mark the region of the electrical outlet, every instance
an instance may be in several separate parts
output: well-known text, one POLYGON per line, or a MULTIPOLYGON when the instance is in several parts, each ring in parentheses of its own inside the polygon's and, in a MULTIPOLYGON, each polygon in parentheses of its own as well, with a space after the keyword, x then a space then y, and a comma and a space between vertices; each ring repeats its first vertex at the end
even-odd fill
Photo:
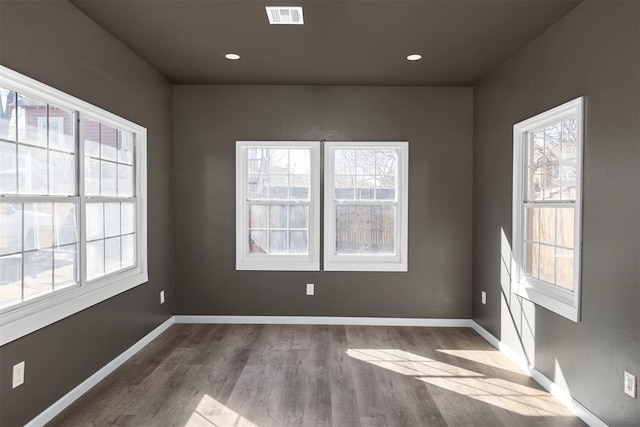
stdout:
POLYGON ((637 376, 625 371, 624 374, 624 392, 633 398, 637 398, 637 376))
POLYGON ((486 305, 486 293, 485 291, 481 291, 481 301, 483 305, 486 305))
POLYGON ((160 290, 160 303, 163 304, 164 304, 165 300, 165 294, 163 289, 161 292, 160 290))
POLYGON ((314 284, 306 284, 306 295, 314 295, 314 284))
POLYGON ((13 375, 12 388, 15 388, 14 389, 24 383, 25 369, 25 361, 23 361, 13 366, 13 375))

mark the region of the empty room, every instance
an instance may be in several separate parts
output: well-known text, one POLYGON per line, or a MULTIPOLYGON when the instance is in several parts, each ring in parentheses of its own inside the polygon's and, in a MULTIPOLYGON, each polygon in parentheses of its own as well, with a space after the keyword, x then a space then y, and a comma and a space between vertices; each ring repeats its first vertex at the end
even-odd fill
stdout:
POLYGON ((640 426, 637 378, 640 373, 640 0, 561 0, 0 0, 0 426, 275 426, 640 426))

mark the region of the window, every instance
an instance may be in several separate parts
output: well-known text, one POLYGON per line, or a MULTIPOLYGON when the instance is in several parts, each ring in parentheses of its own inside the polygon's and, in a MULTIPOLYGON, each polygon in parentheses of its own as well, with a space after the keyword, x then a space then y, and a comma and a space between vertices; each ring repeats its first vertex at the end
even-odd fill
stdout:
POLYGON ((320 142, 263 142, 237 141, 236 146, 236 202, 237 214, 236 269, 241 270, 319 270, 319 158, 320 142))
POLYGON ((324 270, 365 271, 407 271, 407 244, 408 154, 408 142, 326 142, 325 146, 324 265, 324 270))
POLYGON ((0 346, 146 281, 146 206, 145 201, 146 129, 6 68, 0 67, 0 322, 3 331, 0 346))
POLYGON ((515 266, 513 278, 516 293, 546 308, 574 321, 579 321, 580 282, 581 216, 581 179, 583 136, 583 98, 579 98, 519 123, 514 126, 513 235, 513 253, 515 266))

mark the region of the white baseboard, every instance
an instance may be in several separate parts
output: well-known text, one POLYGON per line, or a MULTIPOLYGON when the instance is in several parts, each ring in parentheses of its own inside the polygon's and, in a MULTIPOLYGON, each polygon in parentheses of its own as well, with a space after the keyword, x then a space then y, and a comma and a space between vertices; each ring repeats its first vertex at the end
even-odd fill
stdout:
POLYGON ((324 325, 377 326, 406 326, 429 327, 471 327, 472 319, 436 319, 402 318, 358 317, 327 317, 321 316, 317 317, 307 316, 219 316, 197 315, 174 315, 175 323, 218 324, 282 324, 305 325, 324 325))
POLYGON ((472 319, 470 327, 473 329, 487 341, 504 354, 545 389, 587 424, 592 427, 607 427, 607 424, 574 399, 566 390, 552 381, 526 361, 524 357, 499 340, 472 319))
POLYGON ((122 353, 102 368, 68 393, 28 423, 25 427, 39 427, 44 425, 51 420, 84 394, 101 381, 144 347, 171 326, 174 322, 173 316, 167 320, 122 353))
POLYGON ((568 392, 553 382, 529 364, 522 356, 500 341, 477 323, 470 319, 436 319, 357 317, 322 317, 300 316, 219 316, 175 315, 170 318, 60 399, 28 423, 25 427, 40 427, 50 421, 80 397, 139 351, 146 345, 175 323, 228 324, 271 324, 380 326, 452 327, 468 327, 473 329, 487 341, 503 353, 543 387, 591 427, 608 427, 605 423, 578 402, 573 399, 568 392))

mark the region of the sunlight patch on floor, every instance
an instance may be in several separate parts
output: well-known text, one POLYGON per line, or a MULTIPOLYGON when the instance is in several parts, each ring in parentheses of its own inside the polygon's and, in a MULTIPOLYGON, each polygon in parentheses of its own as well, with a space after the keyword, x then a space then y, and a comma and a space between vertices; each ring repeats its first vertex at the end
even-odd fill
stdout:
POLYGON ((234 411, 211 397, 205 394, 201 400, 185 425, 185 427, 259 427, 234 411))
MULTIPOLYGON (((545 391, 499 378, 489 377, 483 374, 401 350, 397 349, 348 349, 347 354, 351 357, 400 374, 413 377, 428 384, 510 411, 526 416, 575 416, 545 391)), ((471 351, 454 355, 464 354, 466 359, 479 356, 471 351)), ((446 353, 453 350, 437 350, 446 353)), ((503 370, 503 366, 496 366, 503 370)), ((479 364, 487 361, 478 361, 479 364)))

